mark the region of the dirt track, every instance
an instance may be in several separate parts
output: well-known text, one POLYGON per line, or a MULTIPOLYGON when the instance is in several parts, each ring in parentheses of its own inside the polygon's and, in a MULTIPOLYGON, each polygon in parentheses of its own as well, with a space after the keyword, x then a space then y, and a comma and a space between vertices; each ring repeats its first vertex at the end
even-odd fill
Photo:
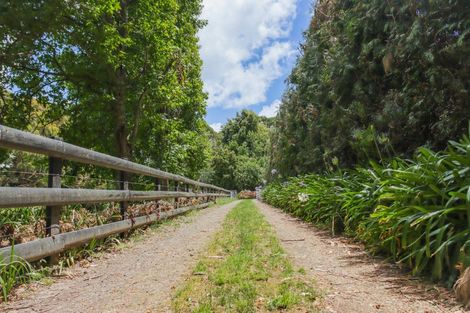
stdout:
POLYGON ((71 269, 73 279, 61 278, 49 286, 41 286, 23 300, 14 301, 7 305, 0 305, 0 312, 111 312, 171 312, 170 303, 173 288, 179 284, 195 265, 200 250, 204 248, 211 239, 213 234, 221 225, 222 221, 229 210, 236 205, 236 201, 225 206, 206 209, 199 212, 194 216, 185 216, 177 218, 187 221, 177 226, 164 226, 154 235, 146 237, 143 241, 135 243, 129 248, 115 254, 110 254, 93 262, 92 266, 85 269, 78 266, 71 269))
POLYGON ((320 231, 309 224, 295 219, 279 210, 257 201, 257 204, 267 219, 274 227, 286 251, 296 266, 303 268, 316 279, 318 285, 325 293, 323 306, 325 312, 338 313, 367 313, 371 312, 402 313, 423 313, 464 312, 454 301, 448 291, 429 284, 425 284, 420 280, 401 273, 396 267, 386 262, 368 256, 361 247, 342 237, 333 238, 328 233, 320 231))
MULTIPOLYGON (((237 203, 236 202, 220 207, 215 207, 200 211, 194 215, 178 217, 179 224, 161 226, 155 233, 147 234, 142 241, 137 242, 117 253, 107 254, 95 261, 87 268, 76 266, 70 270, 71 277, 58 279, 50 286, 29 285, 33 292, 22 292, 24 299, 13 301, 7 305, 0 305, 0 312, 171 312, 170 302, 176 286, 180 285, 186 276, 190 274, 198 258, 199 253, 212 238, 214 233, 219 229, 225 216, 237 203)), ((371 312, 400 313, 416 312, 420 313, 465 312, 455 302, 448 291, 423 282, 402 273, 394 266, 385 261, 368 256, 361 247, 342 237, 332 237, 328 234, 315 228, 263 203, 256 202, 269 223, 273 225, 287 253, 296 267, 305 269, 308 275, 316 280, 324 298, 320 306, 325 312, 336 313, 367 313, 371 312)))

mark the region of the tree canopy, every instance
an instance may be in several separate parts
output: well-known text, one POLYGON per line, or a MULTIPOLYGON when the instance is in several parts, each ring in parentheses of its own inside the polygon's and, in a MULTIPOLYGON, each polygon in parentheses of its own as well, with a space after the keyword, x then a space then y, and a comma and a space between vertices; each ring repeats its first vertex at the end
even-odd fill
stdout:
POLYGON ((24 129, 33 122, 38 124, 37 131, 42 132, 51 122, 59 125, 58 135, 69 142, 178 173, 196 177, 205 164, 208 145, 204 120, 206 99, 200 74, 202 63, 199 55, 197 32, 205 23, 199 19, 201 0, 168 0, 164 1, 142 0, 85 0, 21 1, 5 0, 0 5, 0 59, 2 64, 0 79, 2 100, 0 104, 0 123, 24 129), (33 115, 35 102, 42 105, 41 122, 33 115))
POLYGON ((229 120, 215 139, 213 157, 211 164, 211 174, 209 178, 210 182, 228 189, 239 190, 239 191, 247 189, 252 190, 257 186, 262 184, 266 172, 267 154, 269 143, 269 132, 267 120, 258 116, 253 111, 245 110, 241 110, 234 118, 229 120))

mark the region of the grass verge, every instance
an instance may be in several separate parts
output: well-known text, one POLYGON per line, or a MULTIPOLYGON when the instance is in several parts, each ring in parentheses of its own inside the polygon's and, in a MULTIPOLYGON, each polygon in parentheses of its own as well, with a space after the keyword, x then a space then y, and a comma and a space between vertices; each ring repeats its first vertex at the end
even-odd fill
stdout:
POLYGON ((242 200, 227 216, 224 222, 222 230, 216 234, 214 239, 194 269, 193 274, 176 293, 173 299, 173 308, 175 312, 249 312, 278 311, 313 312, 317 311, 316 304, 319 294, 315 288, 313 282, 305 277, 305 271, 301 270, 295 271, 283 250, 271 227, 264 219, 262 215, 251 200, 242 200))
POLYGON ((211 205, 211 207, 215 205, 225 205, 227 204, 235 201, 239 199, 236 198, 225 197, 221 198, 217 198, 215 204, 213 205, 211 205))

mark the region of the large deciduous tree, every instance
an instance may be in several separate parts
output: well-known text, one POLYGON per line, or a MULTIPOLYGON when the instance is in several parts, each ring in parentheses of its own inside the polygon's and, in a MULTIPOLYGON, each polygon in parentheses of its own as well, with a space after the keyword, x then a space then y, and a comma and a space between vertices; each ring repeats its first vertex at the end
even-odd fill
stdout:
POLYGON ((217 142, 214 146, 214 156, 212 160, 210 181, 225 188, 237 190, 241 191, 246 189, 253 190, 262 183, 265 175, 267 162, 267 154, 269 143, 269 132, 268 127, 269 121, 259 117, 254 112, 247 110, 242 110, 234 118, 229 120, 224 126, 220 134, 220 138, 216 138, 217 142))
POLYGON ((205 24, 199 18, 201 7, 200 0, 74 0, 24 1, 4 0, 0 6, 0 59, 2 63, 1 76, 2 90, 20 110, 16 118, 10 117, 0 121, 19 127, 28 122, 27 115, 20 112, 31 112, 32 98, 46 106, 45 123, 63 120, 60 133, 65 140, 136 161, 193 176, 203 167, 207 146, 203 117, 205 113, 205 97, 200 76, 201 62, 198 50, 197 30, 205 24))

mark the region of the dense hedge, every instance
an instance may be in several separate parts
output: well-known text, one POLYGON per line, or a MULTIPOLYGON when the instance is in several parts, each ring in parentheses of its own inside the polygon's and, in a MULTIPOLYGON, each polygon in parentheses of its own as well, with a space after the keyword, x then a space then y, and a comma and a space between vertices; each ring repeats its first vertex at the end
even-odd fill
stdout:
POLYGON ((389 256, 395 260, 407 264, 415 274, 429 274, 436 280, 447 280, 450 284, 456 279, 455 264, 460 261, 468 265, 470 258, 469 250, 470 242, 470 139, 466 136, 459 142, 450 142, 447 149, 442 152, 434 152, 425 148, 418 149, 413 158, 408 160, 396 158, 384 166, 373 162, 368 168, 360 167, 347 172, 339 171, 322 175, 314 174, 293 178, 283 183, 271 183, 265 190, 263 194, 265 201, 305 220, 330 227, 335 232, 344 232, 364 242, 371 251, 389 256))
POLYGON ((424 145, 435 150, 444 150, 448 140, 460 137, 465 131, 470 114, 469 96, 470 88, 470 8, 469 0, 372 0, 368 1, 348 0, 317 0, 309 30, 305 34, 305 41, 300 48, 301 52, 296 65, 289 77, 272 138, 271 168, 276 169, 275 173, 284 177, 323 171, 337 161, 344 169, 367 164, 369 159, 378 160, 392 156, 410 157, 417 148, 424 145))

